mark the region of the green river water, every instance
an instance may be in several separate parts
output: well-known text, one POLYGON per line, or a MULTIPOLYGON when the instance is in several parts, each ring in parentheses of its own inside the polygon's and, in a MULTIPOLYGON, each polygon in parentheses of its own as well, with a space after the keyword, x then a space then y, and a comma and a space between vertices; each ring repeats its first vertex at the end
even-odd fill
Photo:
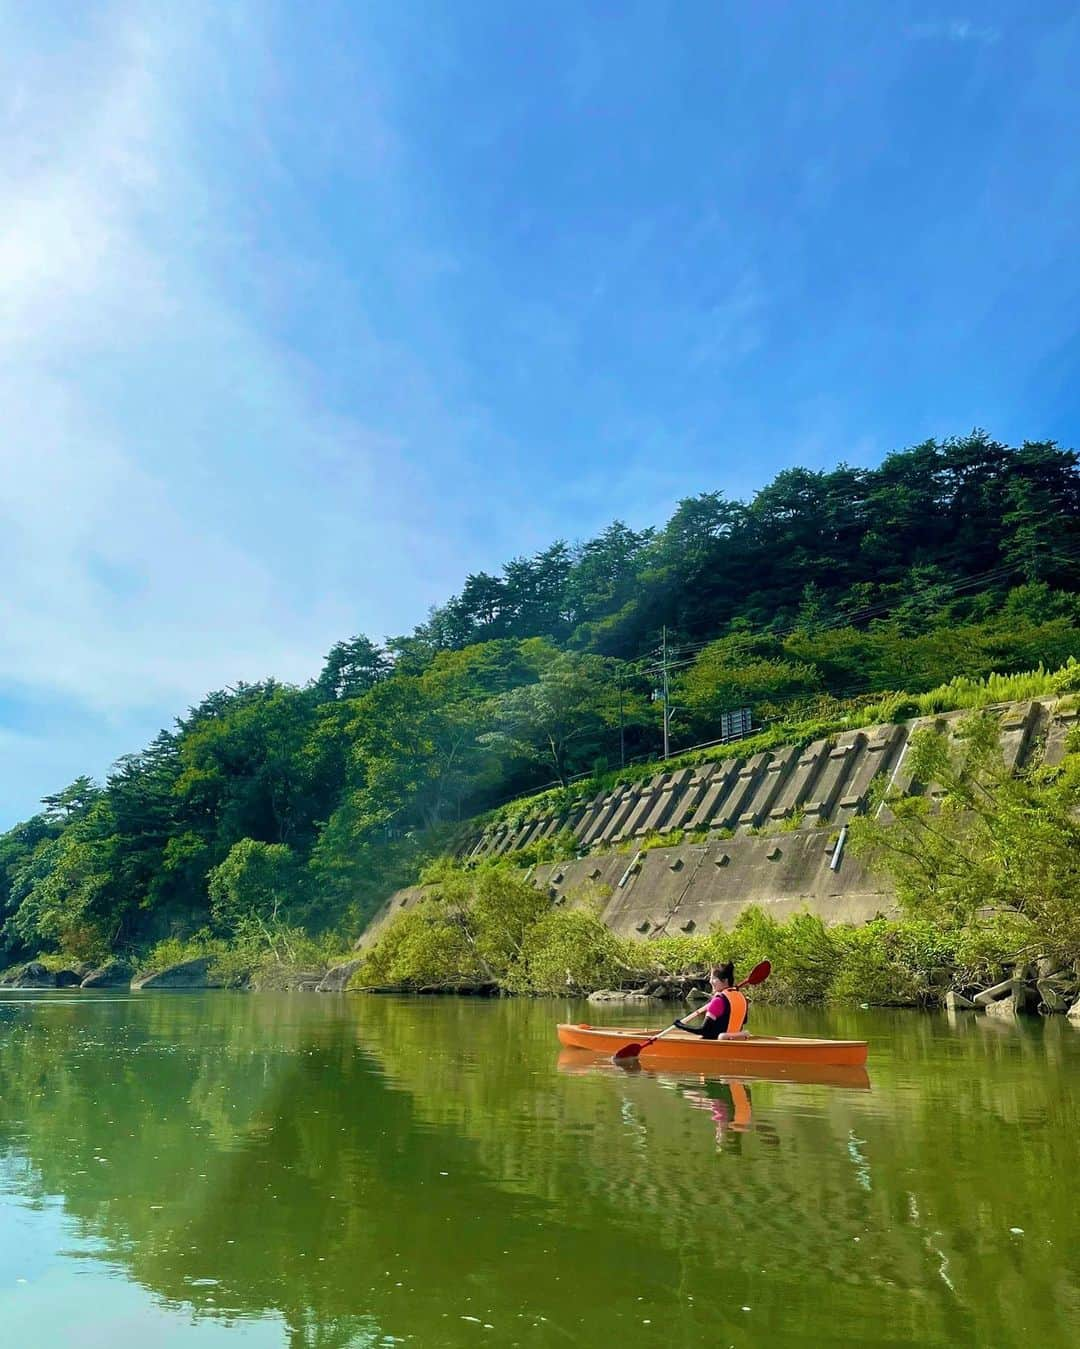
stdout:
POLYGON ((1074 1346, 1080 1342, 1080 1102, 1080 1030, 1060 1018, 1011 1026, 973 1016, 755 1008, 756 1030, 870 1039, 867 1082, 751 1081, 619 1067, 558 1051, 556 1021, 606 1018, 591 1008, 558 1002, 209 994, 6 994, 0 1002, 0 1343, 23 1346, 376 1346, 825 1345, 1074 1346))

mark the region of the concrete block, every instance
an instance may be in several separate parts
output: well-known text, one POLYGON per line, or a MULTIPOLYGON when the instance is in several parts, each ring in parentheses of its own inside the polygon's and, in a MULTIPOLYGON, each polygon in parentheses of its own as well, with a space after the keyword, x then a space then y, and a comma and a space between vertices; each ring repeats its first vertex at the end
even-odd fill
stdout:
POLYGON ((766 819, 773 803, 781 791, 790 771, 799 757, 795 747, 788 747, 772 754, 749 799, 744 805, 738 819, 739 827, 757 827, 766 819))
POLYGON ((1038 720, 1040 708, 1037 703, 1030 701, 1011 705, 1001 716, 1001 743, 1004 762, 1010 771, 1015 771, 1023 760, 1033 731, 1038 720))
POLYGON ((841 791, 834 818, 839 823, 843 823, 864 809, 872 785, 879 774, 888 770, 905 740, 903 729, 896 725, 884 725, 864 733, 864 742, 857 751, 852 770, 841 791))
POLYGON ((1013 994, 1018 986, 1018 981, 1009 978, 975 995, 974 1001, 977 1006, 985 1008, 993 1003, 1013 994))
POLYGON ((906 751, 914 735, 923 730, 929 729, 941 731, 947 727, 944 719, 939 717, 923 717, 907 723, 908 733, 904 756, 898 766, 892 782, 893 789, 900 794, 905 795, 927 789, 927 784, 915 783, 913 772, 909 767, 906 751))
POLYGON ((638 785, 626 786, 617 798, 613 809, 598 837, 598 841, 605 843, 612 843, 620 840, 623 835, 623 826, 639 800, 641 789, 638 785))
POLYGON ((741 766, 741 760, 732 759, 713 766, 713 772, 699 780, 704 784, 700 801, 692 815, 688 817, 684 814, 683 827, 693 830, 713 823, 715 815, 725 804, 730 793, 735 789, 741 766))
POLYGON ((668 774, 659 774, 649 779, 638 788, 633 806, 626 815, 616 836, 618 841, 646 832, 643 826, 646 819, 653 811, 662 788, 668 779, 668 774))
POLYGON ((653 795, 650 806, 636 827, 637 834, 665 831, 674 827, 674 818, 694 776, 693 769, 683 769, 664 777, 660 782, 659 788, 653 795))
POLYGON ((827 742, 823 738, 807 746, 800 752, 797 763, 771 810, 772 820, 779 821, 795 813, 805 801, 823 764, 827 742))
POLYGON ((747 805, 753 798, 760 782, 773 756, 768 751, 758 753, 740 764, 735 781, 719 809, 713 816, 711 822, 712 827, 725 828, 734 828, 747 805))
POLYGON ((1037 983, 1037 989, 1040 1002, 1040 1009, 1052 1014, 1063 1013, 1068 1009, 1068 1001, 1063 992, 1053 983, 1048 980, 1042 980, 1037 983))
POLYGON ((583 846, 589 847, 601 837, 609 822, 613 812, 621 798, 620 790, 615 790, 605 795, 595 808, 588 826, 580 836, 580 840, 583 846))
POLYGON ((608 793, 598 793, 587 802, 573 831, 578 841, 582 846, 586 846, 586 837, 595 823, 598 814, 608 799, 608 793))
POLYGON ((866 737, 860 730, 843 734, 834 746, 825 752, 823 762, 812 789, 806 798, 805 809, 807 822, 821 824, 829 819, 845 784, 852 775, 856 763, 865 744, 866 737))
POLYGON ((1043 762, 1049 766, 1057 766, 1064 758, 1067 736, 1071 729, 1076 726, 1080 717, 1080 707, 1075 705, 1062 707, 1060 701, 1052 709, 1048 727, 1043 762))

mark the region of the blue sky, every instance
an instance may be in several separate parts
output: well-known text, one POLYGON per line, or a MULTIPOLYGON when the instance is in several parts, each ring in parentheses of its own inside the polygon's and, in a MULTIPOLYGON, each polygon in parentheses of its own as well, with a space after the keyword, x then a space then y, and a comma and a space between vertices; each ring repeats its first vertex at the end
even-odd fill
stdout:
POLYGON ((139 745, 210 688, 267 675, 305 680, 337 637, 407 631, 473 571, 620 518, 659 523, 680 496, 712 488, 745 495, 786 465, 875 461, 890 448, 983 425, 998 437, 1077 439, 1080 16, 1071 5, 616 3, 300 3, 54 4, 0 6, 0 827, 31 812, 39 796, 139 745))

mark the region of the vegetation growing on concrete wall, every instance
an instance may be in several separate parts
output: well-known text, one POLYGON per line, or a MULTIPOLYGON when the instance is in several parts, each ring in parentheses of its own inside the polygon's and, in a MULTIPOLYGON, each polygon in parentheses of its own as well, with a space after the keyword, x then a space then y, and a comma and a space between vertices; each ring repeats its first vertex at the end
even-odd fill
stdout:
POLYGON ((880 918, 864 926, 828 926, 810 913, 780 923, 757 908, 747 910, 730 930, 718 928, 708 934, 659 938, 645 942, 619 938, 606 928, 587 899, 580 908, 555 907, 506 862, 489 862, 468 870, 446 867, 426 898, 395 920, 368 954, 353 984, 418 990, 484 986, 514 993, 552 994, 583 993, 605 988, 673 989, 692 977, 702 978, 711 963, 731 959, 745 972, 763 958, 773 961, 774 975, 754 996, 768 1002, 854 1001, 906 1005, 936 1003, 950 986, 963 987, 993 979, 1005 964, 1024 957, 1040 944, 1037 926, 1023 915, 971 916, 964 920, 913 915, 900 921, 880 918))
MULTIPOLYGON (((846 712, 830 718, 779 720, 760 733, 732 743, 714 746, 671 757, 663 766, 668 771, 731 758, 743 758, 780 746, 803 747, 816 740, 830 738, 844 731, 952 711, 984 708, 994 704, 1029 699, 1052 697, 1080 691, 1080 661, 1071 657, 1057 670, 1042 667, 1007 675, 992 673, 981 679, 958 677, 917 696, 903 691, 872 702, 861 702, 846 712)), ((649 778, 657 773, 657 763, 652 761, 585 779, 569 788, 554 789, 508 803, 484 816, 478 823, 521 823, 540 816, 566 811, 583 797, 649 778)), ((572 854, 571 840, 563 839, 561 846, 540 851, 529 861, 560 860, 572 854)), ((788 821, 787 829, 799 827, 788 821)))
POLYGON ((1005 966, 1044 957, 1075 965, 1080 956, 1080 730, 1071 731, 1062 763, 1013 777, 1004 766, 994 718, 974 713, 962 722, 955 742, 934 731, 919 732, 909 748, 908 766, 917 781, 934 784, 934 796, 893 796, 852 824, 852 848, 890 872, 906 916, 897 922, 882 917, 862 927, 828 926, 809 913, 780 924, 756 908, 745 912, 731 930, 637 941, 616 938, 600 921, 593 906, 554 909, 509 861, 485 862, 471 869, 446 865, 430 874, 434 893, 392 924, 368 956, 359 979, 414 987, 477 981, 515 992, 589 991, 608 984, 649 986, 705 969, 712 961, 732 959, 745 968, 767 957, 776 967, 766 995, 774 1000, 811 1001, 830 999, 917 1004, 939 1000, 946 990, 990 981, 1005 966))
POLYGON ((962 721, 954 741, 930 729, 916 734, 908 751, 908 768, 920 782, 935 785, 932 795, 902 797, 888 802, 888 815, 874 811, 852 823, 851 847, 893 877, 900 902, 912 913, 963 926, 987 910, 1013 913, 1030 926, 1032 944, 1043 954, 1075 960, 1080 949, 1080 730, 1070 731, 1064 760, 1056 767, 1041 767, 1015 777, 1004 768, 995 723, 976 713, 962 721))

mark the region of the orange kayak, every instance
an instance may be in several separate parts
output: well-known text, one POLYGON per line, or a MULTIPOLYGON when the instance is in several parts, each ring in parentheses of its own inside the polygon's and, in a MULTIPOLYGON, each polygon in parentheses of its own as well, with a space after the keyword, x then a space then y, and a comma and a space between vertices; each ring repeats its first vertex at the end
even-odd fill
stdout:
MULTIPOLYGON (((563 1047, 560 1051, 557 1063, 558 1072, 569 1075, 605 1075, 618 1077, 625 1073, 638 1074, 667 1082, 678 1081, 694 1085, 706 1080, 725 1083, 740 1083, 751 1085, 759 1083, 815 1085, 870 1091, 871 1083, 865 1067, 822 1064, 745 1062, 736 1065, 696 1061, 690 1059, 672 1060, 646 1054, 644 1064, 637 1058, 619 1062, 597 1052, 563 1047)), ((662 1049, 663 1041, 655 1048, 662 1049)))
MULTIPOLYGON (((642 1050, 641 1059, 723 1064, 786 1064, 848 1066, 863 1066, 867 1058, 867 1043, 863 1041, 843 1041, 790 1037, 775 1037, 750 1034, 707 1042, 699 1036, 674 1030, 642 1050)), ((641 1029, 562 1023, 557 1028, 558 1038, 563 1046, 612 1055, 625 1046, 646 1041, 663 1028, 641 1029)))

